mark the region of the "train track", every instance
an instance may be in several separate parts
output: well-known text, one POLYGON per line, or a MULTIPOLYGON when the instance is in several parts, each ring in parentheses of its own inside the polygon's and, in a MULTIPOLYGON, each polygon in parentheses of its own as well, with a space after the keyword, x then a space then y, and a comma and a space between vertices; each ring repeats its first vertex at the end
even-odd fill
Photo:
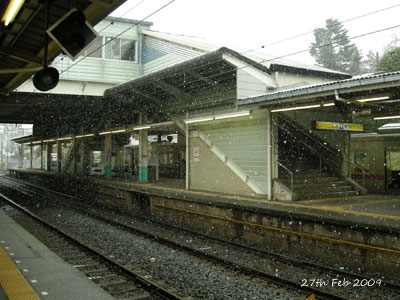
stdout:
POLYGON ((150 281, 141 274, 136 273, 126 268, 118 262, 107 256, 91 246, 85 244, 72 235, 63 231, 19 205, 7 197, 2 194, 1 198, 13 206, 4 209, 6 213, 11 217, 20 225, 29 231, 51 250, 68 263, 88 277, 91 280, 100 286, 116 299, 147 300, 169 299, 180 300, 186 299, 175 294, 156 282, 150 281))
POLYGON ((361 275, 328 268, 323 266, 292 259, 288 257, 254 249, 222 240, 211 239, 204 236, 194 235, 188 231, 154 223, 149 227, 149 220, 140 220, 136 217, 133 225, 131 215, 125 219, 119 215, 117 221, 113 220, 116 212, 107 212, 102 208, 94 208, 90 206, 82 206, 82 202, 71 196, 62 194, 29 184, 27 189, 27 184, 7 179, 7 185, 27 194, 37 193, 42 196, 45 190, 49 200, 54 201, 55 195, 63 198, 64 206, 66 201, 76 209, 79 202, 80 209, 93 215, 117 226, 122 226, 126 230, 133 231, 192 253, 235 269, 248 276, 271 280, 284 286, 290 286, 309 293, 313 293, 318 297, 326 299, 400 299, 400 288, 397 284, 384 281, 380 278, 365 278, 361 275))

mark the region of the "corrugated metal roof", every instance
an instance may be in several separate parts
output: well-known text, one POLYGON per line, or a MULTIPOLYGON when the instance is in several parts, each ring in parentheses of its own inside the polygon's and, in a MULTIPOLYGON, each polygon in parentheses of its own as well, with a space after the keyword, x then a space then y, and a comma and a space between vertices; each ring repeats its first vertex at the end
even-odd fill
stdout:
MULTIPOLYGON (((314 65, 306 64, 295 61, 277 57, 263 52, 247 51, 236 47, 228 46, 231 49, 245 57, 265 66, 273 71, 275 70, 280 71, 299 72, 301 69, 303 73, 313 73, 317 72, 321 75, 323 74, 328 77, 339 78, 349 78, 351 75, 314 65)), ((151 30, 144 30, 143 33, 156 38, 162 39, 205 52, 214 51, 226 45, 217 45, 203 38, 155 31, 151 30)))
MULTIPOLYGON (((197 67, 196 72, 201 65, 209 66, 211 62, 217 62, 222 65, 227 64, 223 59, 223 54, 228 54, 237 58, 268 74, 271 72, 266 66, 257 63, 249 59, 230 49, 224 47, 215 51, 209 52, 188 60, 173 65, 163 69, 140 77, 113 87, 106 90, 103 96, 108 97, 126 93, 135 88, 146 85, 152 82, 158 81, 191 69, 196 66, 197 67)), ((226 76, 226 72, 223 72, 219 75, 222 77, 226 76)), ((206 78, 210 75, 203 75, 206 78)), ((216 70, 210 70, 214 72, 216 70)), ((216 78, 212 79, 216 81, 216 78)), ((232 70, 236 68, 232 68, 232 70)))
POLYGON ((396 72, 371 74, 355 76, 349 79, 339 80, 304 86, 270 93, 260 96, 236 100, 237 105, 243 105, 263 103, 267 103, 270 101, 281 99, 287 99, 292 97, 296 97, 308 95, 312 95, 325 92, 334 92, 334 90, 341 90, 356 87, 372 85, 393 82, 398 82, 400 85, 400 71, 396 72))

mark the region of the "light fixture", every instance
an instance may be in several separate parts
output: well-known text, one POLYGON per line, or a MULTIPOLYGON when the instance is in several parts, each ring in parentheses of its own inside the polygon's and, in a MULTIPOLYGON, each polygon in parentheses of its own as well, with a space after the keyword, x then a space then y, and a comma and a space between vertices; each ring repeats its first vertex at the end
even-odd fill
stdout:
POLYGON ((142 126, 134 127, 133 130, 140 130, 149 129, 152 127, 149 125, 145 125, 147 126, 142 126))
POLYGON ((187 124, 202 122, 209 121, 213 120, 213 117, 204 117, 202 118, 189 119, 183 121, 187 124))
POLYGON ((49 139, 47 140, 42 141, 44 142, 53 142, 56 140, 54 139, 49 139))
POLYGON ((246 116, 250 115, 250 111, 241 111, 243 112, 238 112, 230 113, 222 115, 218 115, 213 118, 216 120, 230 118, 245 116, 246 116))
POLYGON ((99 135, 103 135, 110 134, 113 132, 111 131, 106 131, 104 132, 100 132, 99 135))
POLYGON ((8 5, 6 10, 2 18, 2 22, 4 22, 4 25, 7 26, 13 21, 15 17, 18 13, 20 9, 24 2, 24 0, 11 0, 8 5))
POLYGON ((70 140, 73 138, 71 137, 65 137, 61 138, 57 138, 57 141, 70 140))
POLYGON ((335 103, 333 102, 329 103, 325 103, 324 102, 323 107, 335 106, 335 103))
POLYGON ((400 119, 400 115, 394 115, 392 116, 388 116, 376 117, 372 119, 374 120, 378 120, 393 119, 400 119))
POLYGON ((272 112, 279 112, 284 111, 299 110, 304 109, 317 108, 322 106, 319 104, 317 105, 302 106, 292 107, 278 109, 274 109, 270 111, 272 112))
POLYGON ((126 129, 122 129, 118 130, 112 130, 111 133, 121 133, 126 132, 126 129))
POLYGON ((36 141, 32 142, 32 144, 39 144, 43 142, 41 141, 36 141))
POLYGON ((96 135, 92 133, 90 134, 78 135, 74 137, 77 138, 90 137, 96 135))
POLYGON ((382 100, 386 100, 390 98, 390 96, 383 96, 381 97, 368 98, 355 100, 362 103, 365 102, 375 101, 382 100))

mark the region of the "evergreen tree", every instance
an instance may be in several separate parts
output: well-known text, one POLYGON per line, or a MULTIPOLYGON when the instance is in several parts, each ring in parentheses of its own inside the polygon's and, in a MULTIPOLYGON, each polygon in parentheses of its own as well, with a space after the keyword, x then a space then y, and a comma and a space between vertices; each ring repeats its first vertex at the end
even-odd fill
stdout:
POLYGON ((352 74, 359 74, 361 70, 361 63, 362 57, 361 53, 355 45, 350 43, 348 36, 347 31, 339 21, 335 19, 327 19, 325 28, 316 28, 314 31, 315 42, 311 44, 310 53, 312 57, 314 57, 317 63, 325 67, 330 69, 352 74))
POLYGON ((370 50, 366 56, 366 58, 362 63, 362 73, 373 73, 377 71, 377 67, 380 57, 379 58, 379 53, 374 51, 370 50))
POLYGON ((377 70, 380 71, 391 72, 396 71, 400 71, 400 48, 396 48, 392 50, 383 55, 383 56, 379 61, 377 65, 377 70))

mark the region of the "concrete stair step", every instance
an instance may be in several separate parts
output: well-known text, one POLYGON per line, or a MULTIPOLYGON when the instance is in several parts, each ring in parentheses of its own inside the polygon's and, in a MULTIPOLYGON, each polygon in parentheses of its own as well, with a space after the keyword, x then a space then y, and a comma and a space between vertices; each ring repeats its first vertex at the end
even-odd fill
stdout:
POLYGON ((295 183, 293 186, 293 188, 297 188, 304 189, 312 188, 314 186, 318 188, 322 188, 339 187, 347 186, 348 185, 345 181, 341 181, 337 180, 339 181, 317 181, 319 182, 313 181, 308 181, 299 183, 295 183))
POLYGON ((301 195, 306 194, 319 194, 328 193, 343 192, 352 191, 353 187, 351 186, 346 185, 342 186, 331 186, 315 187, 313 186, 309 188, 299 187, 294 187, 294 192, 301 195))
MULTIPOLYGON (((294 185, 306 185, 324 183, 328 184, 330 183, 335 184, 335 183, 339 184, 339 182, 345 182, 343 181, 342 181, 336 177, 332 176, 328 176, 326 177, 311 177, 313 178, 307 177, 294 177, 294 185)), ((290 184, 290 178, 282 178, 281 181, 285 183, 290 184)))
POLYGON ((297 195, 296 201, 297 200, 309 200, 320 199, 331 198, 344 197, 355 196, 359 194, 357 191, 346 191, 344 192, 324 193, 320 192, 322 193, 307 194, 297 195))

